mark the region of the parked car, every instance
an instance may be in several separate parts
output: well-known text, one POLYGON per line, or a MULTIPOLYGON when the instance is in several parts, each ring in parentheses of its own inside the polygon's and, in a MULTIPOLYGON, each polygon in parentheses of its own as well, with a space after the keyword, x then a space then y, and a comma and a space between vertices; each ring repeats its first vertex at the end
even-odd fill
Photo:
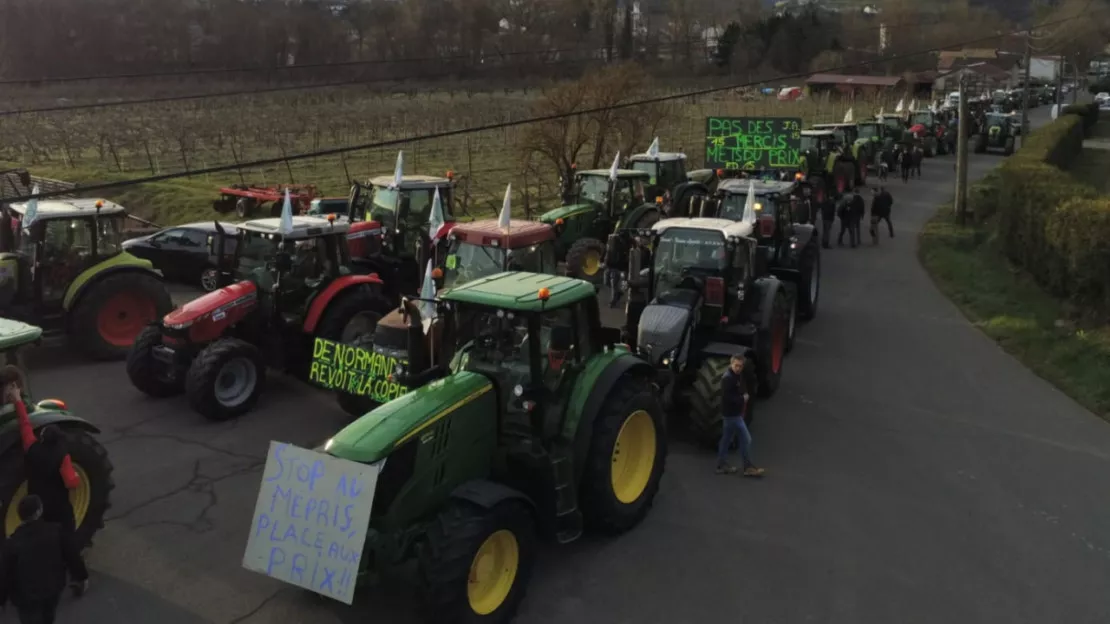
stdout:
MULTIPOLYGON (((122 246, 133 255, 150 260, 166 279, 192 285, 198 285, 207 292, 215 290, 218 282, 218 273, 208 240, 215 232, 215 225, 211 220, 166 228, 154 233, 125 241, 122 246)), ((221 222, 221 226, 231 236, 237 232, 236 225, 221 222)), ((234 238, 228 237, 226 253, 234 252, 234 238)))

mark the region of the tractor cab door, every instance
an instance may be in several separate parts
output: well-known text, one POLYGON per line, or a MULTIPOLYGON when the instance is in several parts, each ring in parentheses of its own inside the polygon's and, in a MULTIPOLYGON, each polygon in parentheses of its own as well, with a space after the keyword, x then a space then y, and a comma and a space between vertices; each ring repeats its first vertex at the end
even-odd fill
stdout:
POLYGON ((336 250, 333 242, 330 252, 327 237, 318 237, 299 240, 285 240, 282 245, 282 251, 290 256, 292 261, 290 269, 281 274, 278 293, 278 308, 285 322, 296 324, 304 315, 310 300, 338 271, 334 261, 336 250))
POLYGON ((32 259, 31 272, 33 297, 47 307, 60 307, 69 286, 79 274, 97 262, 94 220, 89 218, 49 219, 33 223, 29 237, 25 231, 21 239, 21 245, 32 259))
POLYGON ((589 358, 598 351, 596 333, 592 328, 598 325, 597 299, 591 298, 566 307, 546 312, 541 315, 539 336, 541 360, 539 365, 543 377, 540 381, 545 399, 541 404, 542 416, 540 435, 546 441, 556 440, 562 432, 571 393, 589 358))

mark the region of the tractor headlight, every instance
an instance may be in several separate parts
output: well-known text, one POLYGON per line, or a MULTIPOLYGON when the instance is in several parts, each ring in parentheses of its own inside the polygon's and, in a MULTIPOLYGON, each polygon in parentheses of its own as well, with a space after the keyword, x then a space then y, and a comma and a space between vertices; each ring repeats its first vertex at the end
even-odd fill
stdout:
POLYGON ((524 390, 524 389, 522 385, 518 384, 513 388, 513 392, 514 396, 519 397, 523 396, 524 390))
POLYGON ((661 363, 665 368, 671 365, 676 355, 677 347, 671 349, 664 353, 661 363))

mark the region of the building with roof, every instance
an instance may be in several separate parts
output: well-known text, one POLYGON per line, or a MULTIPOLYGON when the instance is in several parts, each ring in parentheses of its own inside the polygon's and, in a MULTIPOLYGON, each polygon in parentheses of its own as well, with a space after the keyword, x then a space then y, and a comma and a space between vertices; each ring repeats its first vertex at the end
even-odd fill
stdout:
POLYGON ((821 73, 810 76, 806 81, 806 88, 810 94, 826 92, 837 92, 845 96, 872 95, 887 91, 904 89, 906 85, 904 79, 898 76, 855 75, 821 73))

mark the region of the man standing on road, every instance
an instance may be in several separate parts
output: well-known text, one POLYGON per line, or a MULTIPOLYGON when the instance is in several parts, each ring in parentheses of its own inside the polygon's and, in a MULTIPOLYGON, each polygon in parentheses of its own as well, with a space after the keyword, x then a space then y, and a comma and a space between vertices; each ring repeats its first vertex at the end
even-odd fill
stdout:
POLYGON ((72 540, 65 536, 61 527, 43 520, 43 505, 40 498, 32 494, 24 497, 19 501, 17 509, 21 524, 3 545, 0 572, 0 607, 11 601, 16 608, 21 624, 53 624, 58 603, 65 587, 67 570, 75 576, 84 570, 84 565, 72 540))
POLYGON ((875 244, 878 244, 879 236, 878 230, 880 222, 885 220, 888 226, 889 236, 894 238, 894 232, 891 220, 891 212, 893 203, 893 199, 890 193, 886 190, 884 186, 880 186, 872 190, 874 195, 871 207, 871 213, 870 232, 875 244))
POLYGON ((858 188, 853 191, 851 199, 841 209, 841 227, 838 238, 838 246, 843 246, 843 237, 846 231, 848 231, 851 247, 856 248, 860 242, 860 224, 866 211, 866 204, 859 192, 858 188))
POLYGON ((723 431, 718 450, 716 474, 734 474, 738 469, 727 462, 730 447, 734 441, 738 441, 743 464, 743 477, 761 477, 765 471, 755 466, 750 459, 751 436, 745 422, 749 396, 743 373, 745 360, 742 354, 734 354, 731 358, 729 367, 724 374, 721 381, 723 431))
POLYGON ((832 227, 837 215, 837 203, 831 197, 826 197, 824 202, 820 206, 822 226, 822 247, 826 249, 831 249, 831 237, 832 227))

